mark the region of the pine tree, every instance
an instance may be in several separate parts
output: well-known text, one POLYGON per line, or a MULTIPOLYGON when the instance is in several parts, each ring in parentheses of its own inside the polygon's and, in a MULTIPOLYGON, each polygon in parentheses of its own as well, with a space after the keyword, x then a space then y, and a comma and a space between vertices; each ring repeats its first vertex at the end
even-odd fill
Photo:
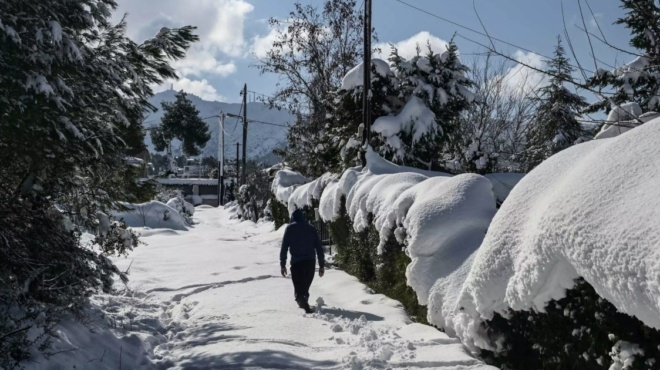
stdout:
POLYGON ((170 60, 183 58, 190 43, 197 40, 192 27, 177 29, 163 28, 155 37, 138 44, 127 38, 125 21, 113 26, 110 21, 116 2, 112 0, 3 0, 0 16, 0 172, 0 319, 0 333, 17 332, 0 340, 0 368, 10 368, 30 354, 26 346, 37 340, 41 346, 62 312, 82 313, 86 297, 99 289, 111 291, 115 273, 126 279, 106 256, 125 253, 137 245, 137 238, 122 222, 111 220, 108 216, 127 196, 122 178, 127 166, 126 156, 139 150, 141 123, 146 112, 155 108, 148 104, 152 86, 177 76, 169 64, 170 60), (96 234, 96 249, 81 244, 82 230, 96 234), (27 329, 35 325, 45 336, 26 337, 27 329))
MULTIPOLYGON (((326 168, 331 171, 338 172, 345 168, 355 166, 358 160, 358 153, 362 144, 363 98, 362 77, 357 83, 345 86, 331 94, 328 100, 326 127, 327 132, 326 139, 322 144, 327 163, 326 168)), ((370 103, 372 117, 388 116, 401 107, 401 102, 398 97, 397 81, 386 62, 379 59, 373 59, 371 67, 371 93, 370 103)), ((370 146, 378 152, 387 151, 382 140, 376 135, 371 134, 370 146)), ((354 78, 353 74, 360 76, 363 67, 361 63, 348 74, 347 78, 354 78)))
MULTIPOLYGON (((423 57, 419 46, 416 56, 409 60, 400 56, 397 50, 393 49, 390 59, 394 67, 398 81, 399 99, 406 103, 394 115, 402 114, 408 109, 416 110, 415 118, 403 124, 400 131, 394 136, 384 137, 381 133, 381 137, 390 147, 384 151, 406 165, 428 169, 445 169, 444 157, 451 154, 460 143, 458 135, 459 116, 474 100, 473 94, 469 89, 473 84, 465 75, 467 68, 459 62, 457 46, 452 40, 444 53, 436 54, 428 44, 428 52, 423 57), (425 116, 427 120, 422 120, 419 116, 425 116), (420 102, 426 108, 420 108, 420 102), (429 126, 429 116, 432 122, 429 126)), ((378 130, 378 125, 373 129, 378 130)))
POLYGON ((641 107, 643 112, 658 111, 660 107, 660 9, 655 0, 621 0, 623 9, 627 10, 626 16, 620 19, 615 23, 625 25, 632 33, 630 45, 641 51, 642 55, 620 68, 610 71, 599 69, 596 73, 588 82, 592 87, 611 87, 615 89, 615 94, 590 106, 587 111, 593 112, 601 110, 609 111, 613 105, 619 105, 629 102, 637 103, 641 107))
POLYGON ((581 111, 587 104, 585 98, 568 90, 563 83, 572 80, 572 74, 574 70, 566 56, 559 37, 553 59, 547 61, 547 72, 551 77, 548 85, 543 87, 538 90, 536 99, 538 104, 537 112, 528 129, 526 146, 522 156, 522 166, 525 171, 530 171, 544 160, 558 152, 576 143, 585 137, 585 132, 577 118, 581 111))
POLYGON ((153 142, 156 150, 162 151, 170 147, 172 140, 177 139, 181 141, 183 153, 187 156, 190 157, 199 155, 211 136, 206 122, 200 117, 199 112, 192 102, 187 98, 187 94, 183 91, 176 93, 176 99, 173 103, 165 102, 162 103, 162 108, 165 112, 161 120, 161 124, 152 129, 151 136, 153 142))

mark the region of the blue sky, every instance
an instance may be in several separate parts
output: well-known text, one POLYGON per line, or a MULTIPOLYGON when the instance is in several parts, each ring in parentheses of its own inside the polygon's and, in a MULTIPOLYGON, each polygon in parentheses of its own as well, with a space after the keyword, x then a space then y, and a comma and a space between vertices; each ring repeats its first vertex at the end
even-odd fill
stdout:
MULTIPOLYGON (((294 1, 276 0, 159 0, 156 8, 153 0, 119 0, 118 18, 124 12, 128 13, 129 35, 138 41, 156 33, 163 26, 174 27, 189 24, 198 26, 201 39, 185 60, 176 64, 181 80, 173 82, 175 89, 182 89, 206 99, 233 102, 240 101, 239 91, 246 82, 249 90, 271 95, 275 87, 277 76, 260 75, 258 70, 251 66, 255 64, 254 54, 263 54, 270 44, 272 34, 266 20, 271 17, 285 18, 293 8, 294 1)), ((560 0, 474 0, 405 0, 407 3, 470 28, 483 31, 475 12, 475 5, 489 33, 493 36, 542 55, 551 55, 558 35, 564 33, 560 0)), ((488 45, 487 38, 453 25, 409 7, 395 0, 373 0, 373 24, 386 52, 388 43, 396 44, 406 53, 413 53, 415 43, 425 44, 428 38, 436 48, 441 48, 457 32, 456 40, 464 59, 475 53, 482 52, 484 48, 464 39, 463 36, 488 45)), ((628 50, 629 31, 622 26, 612 24, 624 14, 617 0, 590 0, 589 4, 608 41, 628 50)), ((580 62, 590 71, 596 69, 585 34, 576 27, 582 24, 577 0, 565 0, 563 4, 567 27, 580 62)), ((632 57, 607 47, 597 40, 592 40, 599 67, 607 69, 628 62, 632 57)), ((496 43, 498 49, 537 66, 541 66, 543 58, 512 46, 496 43)), ((587 26, 591 32, 599 34, 586 2, 582 0, 587 26)), ((322 6, 322 0, 302 1, 302 3, 322 6)), ((159 89, 169 88, 169 83, 159 89)), ((517 72, 516 77, 525 75, 517 72)))

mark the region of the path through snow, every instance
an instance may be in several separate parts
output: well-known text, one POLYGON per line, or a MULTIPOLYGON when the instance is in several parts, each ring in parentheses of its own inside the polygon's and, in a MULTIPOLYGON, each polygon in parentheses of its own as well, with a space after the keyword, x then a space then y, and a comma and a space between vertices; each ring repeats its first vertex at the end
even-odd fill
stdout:
MULTIPOLYGON (((316 313, 307 315, 294 303, 291 279, 279 276, 278 254, 281 232, 272 232, 272 224, 258 224, 230 220, 228 211, 207 207, 196 209, 195 219, 197 224, 188 231, 142 229, 144 245, 135 250, 128 258, 114 261, 122 271, 130 267, 130 289, 136 293, 132 297, 100 296, 96 299, 113 322, 144 342, 143 355, 132 356, 124 348, 123 368, 189 369, 253 368, 258 369, 313 369, 428 368, 474 370, 495 369, 474 359, 460 342, 428 326, 411 323, 399 303, 379 294, 373 294, 353 277, 341 271, 329 269, 323 278, 316 276, 311 289, 313 303, 321 296, 324 304, 316 313), (145 362, 144 354, 151 359, 145 362)), ((117 368, 116 363, 107 359, 93 362, 95 368, 117 368)))

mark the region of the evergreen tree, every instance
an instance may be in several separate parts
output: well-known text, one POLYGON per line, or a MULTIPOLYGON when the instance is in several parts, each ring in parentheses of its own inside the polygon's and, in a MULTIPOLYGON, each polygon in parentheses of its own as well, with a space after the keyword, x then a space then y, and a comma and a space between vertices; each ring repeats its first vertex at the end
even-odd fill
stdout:
POLYGON ((655 0, 622 0, 621 7, 627 11, 626 16, 620 19, 615 23, 624 25, 633 33, 629 44, 640 51, 642 55, 620 68, 610 71, 599 69, 593 77, 587 82, 593 87, 611 87, 615 89, 614 95, 601 100, 589 107, 588 111, 593 112, 601 110, 609 111, 613 105, 619 105, 629 102, 636 102, 642 109, 643 113, 660 110, 660 42, 660 7, 655 0))
POLYGON ((547 62, 547 72, 551 77, 548 85, 543 87, 538 90, 536 99, 538 103, 537 111, 528 129, 526 146, 522 156, 522 166, 525 171, 530 171, 544 160, 558 152, 574 144, 584 138, 585 132, 577 118, 580 111, 587 106, 585 98, 568 90, 563 83, 572 80, 572 74, 574 70, 566 56, 559 37, 554 53, 554 57, 547 62))
POLYGON ((152 141, 156 150, 162 151, 170 147, 172 140, 177 139, 181 141, 183 153, 188 157, 196 156, 200 154, 204 147, 211 137, 207 123, 200 117, 199 112, 192 102, 187 98, 187 94, 183 91, 176 93, 176 99, 173 103, 165 102, 162 103, 162 108, 165 112, 161 120, 161 124, 152 129, 151 134, 152 141))
MULTIPOLYGON (((445 157, 449 155, 459 146, 461 141, 458 135, 459 115, 474 101, 474 95, 469 89, 473 84, 466 76, 467 68, 459 62, 457 45, 452 40, 444 53, 436 54, 428 44, 428 52, 423 57, 419 46, 416 56, 409 60, 401 57, 394 48, 390 60, 394 67, 399 84, 398 88, 400 101, 407 102, 394 115, 405 115, 403 125, 395 136, 381 133, 381 137, 390 148, 382 151, 406 165, 428 169, 445 169, 445 157), (413 112, 409 119, 406 114, 413 112)), ((374 130, 379 131, 378 125, 374 125, 374 130)))
POLYGON ((27 346, 37 341, 40 348, 48 348, 44 341, 63 312, 82 313, 86 297, 99 289, 111 291, 114 273, 125 278, 105 255, 123 254, 137 245, 137 239, 122 222, 112 221, 107 215, 129 196, 121 179, 127 168, 126 155, 139 150, 141 123, 146 112, 155 108, 148 104, 152 86, 176 76, 169 60, 182 58, 191 42, 197 40, 192 27, 177 29, 164 28, 154 37, 138 45, 127 37, 125 21, 113 26, 109 21, 117 2, 110 0, 3 0, 0 17, 0 163, 0 276, 0 333, 4 333, 0 342, 0 368, 11 368, 30 355, 27 346), (96 234, 97 249, 81 244, 82 230, 96 234))
MULTIPOLYGON (((358 154, 362 143, 363 99, 362 63, 347 74, 346 79, 352 79, 355 83, 347 84, 331 94, 328 100, 326 127, 327 133, 322 144, 322 151, 326 164, 325 168, 329 171, 340 172, 345 168, 355 166, 358 160, 358 154)), ((402 105, 398 95, 396 78, 385 61, 373 58, 371 68, 371 117, 386 116, 399 109, 402 105)), ((386 151, 383 141, 376 135, 371 135, 370 145, 377 151, 386 151)))

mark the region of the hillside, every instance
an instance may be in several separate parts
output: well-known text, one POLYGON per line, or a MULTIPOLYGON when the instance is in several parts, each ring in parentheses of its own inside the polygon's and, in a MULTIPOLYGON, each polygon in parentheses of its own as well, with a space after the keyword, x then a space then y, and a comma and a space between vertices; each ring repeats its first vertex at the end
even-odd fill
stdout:
MULTIPOLYGON (((272 160, 272 149, 281 146, 285 143, 287 131, 285 127, 276 126, 253 122, 249 122, 248 130, 247 153, 249 159, 272 160)), ((248 119, 284 125, 293 122, 294 117, 287 111, 281 111, 270 109, 267 105, 257 102, 247 104, 247 113, 248 119)), ((188 97, 198 109, 202 117, 207 117, 217 115, 221 112, 236 114, 240 114, 241 104, 235 103, 226 103, 206 101, 194 95, 189 94, 188 97)), ((233 160, 235 156, 235 146, 237 142, 242 143, 242 126, 237 118, 227 118, 225 132, 226 158, 233 160)), ((160 110, 146 117, 147 127, 158 124, 164 112, 160 108, 162 102, 171 102, 175 100, 176 91, 170 90, 155 94, 149 101, 160 110)), ((219 123, 217 118, 213 118, 206 121, 212 134, 211 138, 204 150, 203 155, 217 157, 219 137, 219 123)), ((154 151, 149 134, 145 139, 150 151, 154 151)), ((178 141, 174 146, 175 153, 178 153, 178 141)))

